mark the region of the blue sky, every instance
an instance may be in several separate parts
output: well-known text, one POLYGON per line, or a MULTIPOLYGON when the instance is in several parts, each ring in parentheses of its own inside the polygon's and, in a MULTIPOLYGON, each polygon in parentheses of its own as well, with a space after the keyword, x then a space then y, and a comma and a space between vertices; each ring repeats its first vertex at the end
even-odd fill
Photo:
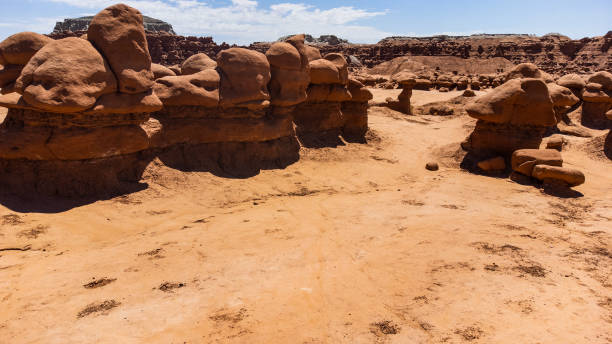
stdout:
MULTIPOLYGON (((552 32, 558 32, 576 39, 589 36, 600 36, 612 29, 612 0, 528 0, 489 0, 449 0, 427 1, 354 0, 350 1, 330 0, 260 0, 126 0, 122 1, 139 9, 143 14, 170 22, 179 34, 188 35, 211 36, 219 43, 223 42, 245 44, 255 41, 270 41, 287 34, 306 32, 314 35, 335 34, 356 43, 373 43, 387 36, 394 35, 425 36, 437 34, 466 35, 477 33, 524 33, 541 35, 552 32)), ((0 41, 15 32, 28 31, 48 33, 52 30, 55 22, 67 18, 93 14, 118 1, 106 0, 0 0, 0 41)))

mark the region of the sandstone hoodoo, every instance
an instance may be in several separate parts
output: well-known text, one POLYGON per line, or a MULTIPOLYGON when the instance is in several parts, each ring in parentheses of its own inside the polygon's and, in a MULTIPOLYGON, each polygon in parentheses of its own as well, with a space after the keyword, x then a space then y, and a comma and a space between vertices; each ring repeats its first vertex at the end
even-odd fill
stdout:
POLYGON ((386 100, 387 106, 397 111, 410 115, 412 114, 412 110, 410 102, 410 99, 412 95, 412 90, 416 83, 417 77, 414 73, 403 71, 396 74, 391 77, 392 81, 396 82, 401 87, 402 91, 398 96, 397 100, 390 99, 390 98, 386 100))
POLYGON ((207 171, 234 176, 249 176, 258 173, 260 169, 284 167, 298 159, 300 147, 293 124, 303 137, 333 134, 337 139, 341 133, 349 141, 364 142, 367 129, 367 107, 372 95, 360 82, 349 78, 346 59, 341 54, 329 54, 323 59, 315 48, 304 46, 304 35, 293 36, 272 45, 266 54, 243 48, 232 48, 219 51, 214 60, 204 53, 194 54, 177 66, 169 68, 152 62, 140 11, 120 3, 105 9, 92 18, 86 35, 53 40, 33 33, 16 34, 0 44, 0 81, 4 95, 0 97, 0 105, 10 108, 0 132, 0 181, 15 190, 66 195, 108 194, 138 180, 151 158, 158 157, 168 166, 181 169, 207 171))
POLYGON ((474 130, 464 143, 463 147, 476 155, 485 157, 492 154, 508 156, 517 149, 528 148, 538 148, 546 128, 557 124, 552 100, 547 87, 543 80, 530 78, 513 79, 498 87, 488 93, 477 98, 466 106, 467 113, 478 120, 474 130))
POLYGON ((612 122, 606 118, 606 112, 612 109, 612 73, 603 71, 592 74, 586 81, 586 85, 582 92, 581 97, 583 101, 582 106, 582 114, 581 121, 584 126, 600 129, 612 128, 612 122))
POLYGON ((293 118, 296 125, 296 131, 303 143, 309 145, 311 141, 329 140, 333 141, 338 139, 345 124, 345 119, 342 112, 342 102, 351 101, 351 95, 348 90, 348 65, 342 54, 327 54, 324 58, 310 61, 310 84, 308 88, 306 101, 296 106, 293 114, 293 118))
POLYGON ((265 56, 257 52, 240 48, 234 48, 220 52, 217 57, 218 69, 213 66, 193 74, 166 77, 156 80, 155 91, 164 104, 164 109, 153 114, 151 148, 159 151, 160 158, 170 166, 182 169, 195 170, 205 170, 238 176, 248 176, 257 173, 260 168, 279 168, 296 161, 299 157, 299 148, 290 116, 272 114, 267 86, 270 79, 270 66, 265 56))

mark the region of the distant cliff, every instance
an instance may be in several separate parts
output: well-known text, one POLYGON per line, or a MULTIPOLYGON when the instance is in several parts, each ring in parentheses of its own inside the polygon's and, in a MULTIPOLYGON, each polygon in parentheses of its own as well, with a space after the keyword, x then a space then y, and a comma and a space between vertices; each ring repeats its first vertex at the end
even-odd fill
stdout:
MULTIPOLYGON (((375 44, 352 44, 348 43, 316 45, 323 54, 334 52, 341 52, 347 55, 352 55, 359 59, 364 65, 370 67, 403 56, 452 56, 466 59, 471 58, 488 59, 498 57, 505 58, 515 64, 530 62, 536 64, 540 68, 550 73, 563 74, 572 72, 585 73, 602 70, 612 71, 612 30, 603 36, 586 38, 574 40, 559 34, 550 34, 539 37, 531 35, 519 34, 483 34, 468 36, 399 37, 388 37, 375 44)), ((267 50, 271 43, 267 42, 253 43, 250 48, 263 52, 267 50)))
MULTIPOLYGON (((58 34, 64 32, 71 31, 69 32, 86 31, 88 28, 90 23, 94 16, 85 16, 87 17, 74 18, 70 18, 66 19, 62 22, 57 22, 53 31, 54 34, 58 34)), ((143 16, 145 30, 152 32, 166 32, 175 35, 172 25, 163 21, 154 18, 143 16)))

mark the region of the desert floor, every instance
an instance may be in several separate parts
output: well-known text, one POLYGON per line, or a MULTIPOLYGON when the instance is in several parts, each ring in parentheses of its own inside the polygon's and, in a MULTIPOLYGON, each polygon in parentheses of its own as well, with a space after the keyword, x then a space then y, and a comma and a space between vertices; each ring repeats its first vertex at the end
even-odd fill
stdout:
MULTIPOLYGON (((0 343, 612 343, 612 162, 599 153, 595 139, 571 137, 563 152, 566 165, 584 170, 586 183, 576 188, 577 197, 561 198, 547 194, 535 186, 518 184, 506 178, 479 176, 459 169, 460 143, 472 129, 475 121, 468 117, 406 116, 381 107, 371 107, 369 143, 318 149, 303 149, 300 161, 282 170, 268 170, 248 179, 220 178, 204 172, 180 172, 154 162, 145 172, 146 189, 112 199, 82 204, 19 200, 5 195, 0 201, 0 343), (428 161, 439 161, 441 170, 432 172, 423 168, 428 161)), ((461 94, 414 91, 413 104, 420 105, 461 94)), ((375 90, 379 101, 398 92, 375 90)))

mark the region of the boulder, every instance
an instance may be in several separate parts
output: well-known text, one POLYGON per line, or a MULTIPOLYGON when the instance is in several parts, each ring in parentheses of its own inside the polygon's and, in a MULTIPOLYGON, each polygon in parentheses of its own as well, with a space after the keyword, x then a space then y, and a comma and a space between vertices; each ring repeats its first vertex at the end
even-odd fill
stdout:
POLYGON ((67 113, 83 111, 92 107, 101 95, 115 92, 117 88, 117 83, 114 75, 109 66, 97 50, 87 41, 73 37, 51 42, 44 46, 28 63, 23 70, 15 85, 16 90, 23 95, 24 101, 36 108, 52 112, 62 112, 67 113))
POLYGON ((467 89, 462 93, 463 97, 474 97, 476 96, 475 92, 471 89, 467 89))
POLYGON ((529 78, 527 79, 513 79, 485 94, 477 98, 465 107, 468 114, 472 117, 494 123, 506 123, 517 125, 551 126, 557 123, 553 109, 553 103, 546 85, 542 80, 538 79, 529 78))
POLYGON ((561 183, 567 186, 571 187, 580 185, 585 182, 585 178, 584 174, 580 171, 576 169, 564 167, 545 165, 541 164, 533 167, 532 177, 546 183, 561 183))
POLYGON ((522 78, 533 78, 542 79, 546 83, 555 82, 551 75, 547 73, 540 70, 535 64, 531 63, 523 63, 518 65, 513 69, 505 74, 504 74, 503 78, 505 82, 513 79, 522 78))
POLYGON ((219 104, 219 90, 220 78, 218 73, 213 69, 208 69, 196 74, 164 77, 156 80, 154 87, 154 93, 162 102, 166 106, 176 106, 189 105, 216 108, 219 104))
POLYGON ((10 36, 0 43, 0 65, 24 65, 43 47, 54 40, 50 38, 34 32, 22 32, 10 36))
POLYGON ((87 32, 88 38, 107 60, 117 78, 119 91, 123 93, 137 94, 149 91, 154 84, 154 77, 151 67, 151 59, 144 29, 142 15, 138 10, 123 4, 118 4, 107 8, 100 12, 92 19, 87 32))
POLYGON ((157 64, 153 63, 151 66, 151 69, 154 75, 154 78, 157 79, 167 76, 176 76, 176 73, 170 69, 164 66, 157 64))
POLYGON ((220 51, 217 57, 218 69, 221 77, 220 86, 220 104, 224 107, 244 107, 252 109, 259 109, 269 105, 270 96, 267 87, 271 77, 270 69, 270 65, 265 55, 256 51, 242 48, 232 48, 220 51))
POLYGON ((437 171, 439 168, 439 166, 437 162, 427 162, 425 166, 426 169, 430 171, 437 171))
POLYGON ((584 88, 586 84, 585 81, 580 75, 572 73, 573 74, 567 74, 558 79, 556 82, 559 85, 567 88, 573 91, 580 91, 584 88))
POLYGON ((511 164, 512 170, 531 177, 534 166, 539 165, 562 166, 563 160, 559 151, 552 149, 521 149, 513 152, 511 159, 511 164))
POLYGON ((308 61, 309 62, 320 59, 322 59, 322 56, 318 48, 309 45, 305 45, 305 51, 308 61))
POLYGON ((497 157, 492 158, 484 160, 483 160, 477 163, 477 166, 482 170, 486 172, 497 172, 505 170, 506 166, 505 160, 503 157, 499 156, 497 157))
POLYGON ((205 54, 203 53, 200 53, 193 55, 188 58, 182 63, 181 67, 181 75, 188 75, 197 73, 207 69, 214 69, 217 67, 217 63, 205 54))
POLYGON ((562 135, 558 134, 553 134, 555 135, 550 136, 546 144, 546 148, 549 149, 554 149, 558 151, 561 151, 565 141, 562 135))

